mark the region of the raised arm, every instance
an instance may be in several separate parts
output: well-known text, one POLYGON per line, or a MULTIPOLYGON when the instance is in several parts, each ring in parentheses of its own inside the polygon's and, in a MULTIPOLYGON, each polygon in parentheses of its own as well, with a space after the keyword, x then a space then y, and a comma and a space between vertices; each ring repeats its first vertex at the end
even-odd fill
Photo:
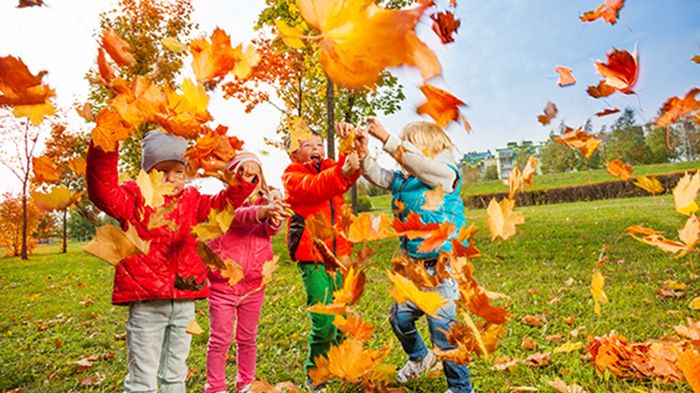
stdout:
POLYGON ((442 183, 444 191, 448 193, 453 192, 456 184, 458 173, 449 164, 451 161, 450 152, 446 151, 434 158, 429 158, 425 156, 412 144, 402 140, 391 134, 386 140, 383 146, 383 150, 395 157, 397 156, 397 151, 401 149, 402 162, 399 162, 407 171, 424 183, 433 188, 442 183))
POLYGON ((394 178, 394 172, 381 167, 374 158, 368 155, 361 161, 361 168, 363 176, 371 183, 378 187, 385 189, 391 189, 394 178))
POLYGON ((87 155, 86 179, 89 198, 97 208, 119 221, 124 221, 132 217, 135 211, 136 196, 119 185, 117 165, 118 163, 118 145, 113 152, 105 152, 99 147, 90 142, 87 155))
POLYGON ((228 185, 225 189, 214 195, 202 195, 200 196, 197 208, 197 218, 198 222, 205 222, 211 209, 222 210, 231 205, 234 209, 240 207, 256 187, 256 183, 247 182, 239 178, 235 185, 228 185))
POLYGON ((342 172, 342 167, 344 163, 345 157, 341 156, 340 160, 333 166, 324 170, 317 174, 306 173, 292 169, 285 171, 282 178, 283 182, 289 202, 302 203, 315 203, 323 200, 327 200, 337 195, 347 192, 357 180, 361 174, 359 170, 345 178, 342 172))

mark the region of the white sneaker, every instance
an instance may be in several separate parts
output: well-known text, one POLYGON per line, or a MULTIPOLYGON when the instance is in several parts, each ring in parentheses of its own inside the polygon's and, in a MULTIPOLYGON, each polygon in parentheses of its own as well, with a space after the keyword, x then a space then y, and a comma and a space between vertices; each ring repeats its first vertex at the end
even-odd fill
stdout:
POLYGON ((252 383, 244 386, 239 390, 238 389, 238 393, 251 393, 251 391, 250 389, 252 385, 252 383))
POLYGON ((436 359, 435 355, 429 350, 428 353, 423 359, 415 361, 410 360, 399 370, 397 378, 397 382, 402 384, 414 379, 424 373, 430 370, 435 363, 436 359))

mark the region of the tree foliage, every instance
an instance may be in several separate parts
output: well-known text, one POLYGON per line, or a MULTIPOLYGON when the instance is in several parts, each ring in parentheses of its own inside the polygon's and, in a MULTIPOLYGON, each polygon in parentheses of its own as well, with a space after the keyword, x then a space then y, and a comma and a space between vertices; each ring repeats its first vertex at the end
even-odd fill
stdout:
MULTIPOLYGON (((7 249, 10 256, 22 256, 23 206, 22 194, 18 194, 4 193, 0 202, 0 246, 7 249)), ((41 215, 41 211, 31 203, 27 203, 27 226, 26 253, 29 254, 36 248, 36 239, 34 236, 39 224, 41 215)))

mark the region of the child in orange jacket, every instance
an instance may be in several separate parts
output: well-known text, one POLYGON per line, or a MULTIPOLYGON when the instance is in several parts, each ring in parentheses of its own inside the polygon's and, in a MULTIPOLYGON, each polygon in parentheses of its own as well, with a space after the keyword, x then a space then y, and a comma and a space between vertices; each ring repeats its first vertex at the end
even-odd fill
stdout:
MULTIPOLYGON (((328 304, 332 302, 332 292, 342 286, 342 277, 340 273, 331 274, 327 273, 323 264, 318 264, 314 253, 313 240, 305 227, 305 218, 321 213, 334 225, 340 218, 345 201, 342 195, 348 191, 360 176, 358 156, 354 153, 346 156, 341 156, 338 162, 325 157, 323 138, 316 134, 307 140, 299 141, 299 148, 290 154, 292 162, 283 173, 282 178, 288 202, 294 214, 289 221, 287 235, 287 243, 290 259, 297 262, 306 291, 306 302, 308 306, 320 303, 328 304)), ((325 392, 325 384, 314 386, 308 376, 308 370, 315 367, 315 357, 325 356, 332 343, 338 343, 339 335, 333 323, 333 316, 309 313, 312 325, 308 340, 309 350, 304 366, 307 373, 306 387, 316 393, 325 392)), ((338 257, 350 255, 352 251, 352 244, 339 233, 325 242, 329 249, 338 257)))

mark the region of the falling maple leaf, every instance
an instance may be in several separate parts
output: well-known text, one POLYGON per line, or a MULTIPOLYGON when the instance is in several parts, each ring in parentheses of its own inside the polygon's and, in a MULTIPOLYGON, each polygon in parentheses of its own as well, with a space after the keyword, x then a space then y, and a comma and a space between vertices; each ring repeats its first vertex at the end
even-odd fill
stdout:
POLYGON ((592 276, 590 290, 593 297, 594 303, 594 311, 596 315, 601 315, 601 311, 600 304, 608 304, 608 299, 604 291, 604 284, 605 280, 599 268, 595 270, 592 276))
POLYGON ((166 181, 164 173, 157 170, 152 170, 148 173, 142 169, 139 173, 136 182, 144 199, 144 204, 155 209, 163 205, 165 197, 172 194, 174 187, 172 183, 166 181))
POLYGON ((202 241, 208 241, 220 236, 227 232, 232 223, 235 216, 234 210, 230 205, 218 212, 216 209, 211 209, 208 215, 208 221, 198 224, 193 227, 192 232, 202 241))
POLYGON ((166 97, 162 88, 156 85, 150 78, 143 76, 137 76, 115 97, 111 100, 110 105, 119 112, 121 118, 130 124, 134 127, 138 127, 144 122, 157 120, 157 113, 163 110, 166 104, 166 97))
POLYGON ((571 85, 576 83, 576 80, 571 71, 571 68, 564 66, 556 66, 555 71, 560 75, 557 82, 560 87, 571 85))
POLYGON ((244 50, 242 44, 234 48, 235 65, 231 71, 231 73, 241 80, 245 79, 249 77, 253 69, 261 60, 261 56, 253 45, 248 45, 244 50))
POLYGON ((279 19, 275 20, 275 24, 280 37, 286 45, 292 48, 296 49, 300 49, 304 47, 304 43, 299 37, 303 36, 303 33, 300 28, 296 27, 289 26, 284 20, 279 19))
POLYGON ((356 315, 350 313, 346 318, 341 315, 336 315, 334 319, 333 324, 341 331, 360 341, 366 341, 370 339, 374 331, 374 327, 370 323, 364 322, 356 315))
POLYGON ((608 172, 611 176, 619 177, 625 181, 632 179, 631 175, 633 168, 625 164, 619 159, 615 159, 615 160, 608 162, 606 167, 608 172))
POLYGON ((80 106, 76 106, 76 111, 80 117, 82 117, 84 120, 89 122, 94 120, 94 117, 91 104, 87 102, 80 106))
POLYGON ((286 149, 288 153, 292 153, 300 148, 300 142, 308 140, 314 136, 314 134, 303 119, 297 116, 289 116, 286 120, 287 129, 289 133, 289 139, 290 143, 286 149))
POLYGON ((204 86, 196 84, 186 77, 181 86, 182 94, 176 91, 166 85, 164 89, 164 101, 153 101, 163 109, 154 113, 154 121, 162 125, 168 133, 192 139, 200 134, 204 124, 212 119, 208 109, 209 98, 206 93, 204 86))
POLYGON ((580 16, 580 20, 584 22, 592 22, 600 18, 606 22, 610 23, 612 25, 616 24, 619 16, 620 9, 624 6, 625 0, 605 0, 603 4, 598 7, 594 10, 588 11, 580 16))
POLYGON ((221 276, 228 279, 228 284, 232 286, 236 284, 242 280, 244 276, 244 272, 242 267, 237 263, 231 260, 224 261, 225 265, 225 269, 221 269, 220 272, 221 276))
POLYGON ((663 185, 659 182, 657 178, 652 177, 650 178, 646 176, 639 176, 634 180, 634 185, 647 191, 652 194, 663 193, 664 189, 663 185))
POLYGON ((350 130, 345 137, 339 137, 338 152, 341 154, 351 154, 354 150, 354 145, 357 135, 357 133, 353 126, 350 130))
POLYGON ((48 72, 42 71, 35 75, 30 72, 27 66, 23 63, 21 59, 10 56, 0 57, 0 94, 0 106, 9 105, 9 106, 24 105, 40 105, 46 103, 49 98, 55 96, 55 92, 46 85, 42 84, 42 78, 48 72))
POLYGON ((363 269, 359 269, 359 273, 355 267, 350 267, 343 278, 343 285, 341 289, 333 292, 333 302, 336 304, 344 304, 348 306, 356 303, 361 296, 364 290, 366 280, 366 276, 363 269))
POLYGON ((470 133, 471 127, 465 117, 460 113, 459 106, 465 105, 465 103, 446 91, 438 88, 429 84, 425 83, 420 89, 426 97, 427 101, 419 106, 416 110, 418 114, 427 114, 435 121, 437 125, 444 128, 452 121, 458 122, 461 120, 466 131, 470 133))
POLYGON ((21 8, 38 6, 40 7, 45 5, 45 3, 41 0, 19 0, 19 2, 17 6, 17 8, 21 8))
POLYGON ((556 117, 558 110, 555 104, 548 102, 544 109, 544 113, 543 115, 539 115, 537 116, 537 120, 544 126, 548 125, 554 117, 556 117))
POLYGON ((339 269, 343 271, 346 271, 348 267, 346 263, 342 260, 334 255, 327 244, 323 241, 319 239, 313 239, 314 255, 315 261, 320 260, 322 262, 327 273, 332 273, 339 269))
POLYGON ((119 112, 109 107, 104 107, 98 114, 96 118, 96 126, 92 132, 92 142, 106 152, 110 152, 115 151, 117 142, 125 140, 131 136, 135 129, 121 117, 119 112))
POLYGON ((429 17, 433 20, 432 29, 440 39, 443 44, 454 42, 453 34, 455 34, 461 23, 459 19, 455 19, 453 12, 448 11, 438 12, 429 17))
POLYGON ((374 1, 366 0, 349 2, 338 0, 298 0, 297 5, 302 16, 307 23, 320 31, 319 58, 328 76, 338 85, 350 88, 360 88, 374 85, 381 72, 388 67, 407 65, 416 66, 420 71, 423 79, 427 80, 441 73, 441 68, 437 57, 427 45, 418 39, 414 31, 416 24, 429 5, 421 4, 416 8, 395 10, 379 7, 374 1))
MULTIPOLYGON (((683 98, 677 97, 668 98, 661 107, 660 111, 661 113, 656 120, 656 125, 663 128, 667 127, 678 120, 683 116, 696 114, 700 112, 700 101, 696 97, 700 92, 700 88, 692 88, 683 98)), ((696 123, 700 122, 700 119, 696 116, 696 123)))
POLYGON ((593 135, 589 134, 579 128, 575 129, 567 126, 561 136, 561 137, 554 137, 555 142, 575 148, 579 149, 584 156, 588 159, 602 142, 593 135))
POLYGON ((85 191, 73 193, 64 185, 59 185, 51 188, 51 191, 47 193, 43 193, 39 191, 31 191, 30 194, 35 205, 40 209, 45 212, 57 210, 63 210, 69 207, 79 201, 85 191))
POLYGON ((31 123, 35 126, 39 126, 43 121, 44 117, 53 115, 55 113, 55 109, 52 103, 47 100, 43 104, 27 105, 18 105, 14 106, 13 111, 14 116, 19 118, 23 117, 27 117, 31 123))
POLYGON ((696 55, 692 57, 691 60, 696 63, 700 64, 700 55, 696 55))
POLYGON ((436 275, 428 273, 427 269, 425 268, 424 264, 416 263, 408 259, 407 257, 399 255, 392 259, 392 267, 394 272, 402 276, 409 278, 413 283, 422 288, 434 288, 439 284, 439 279, 436 275))
POLYGON ((417 251, 421 253, 429 253, 434 251, 440 249, 455 232, 456 230, 455 225, 448 221, 439 224, 438 229, 430 232, 422 236, 423 240, 417 247, 417 251))
POLYGON ((224 76, 233 69, 236 56, 230 42, 230 37, 221 28, 216 28, 211 35, 211 42, 205 37, 192 40, 189 45, 189 48, 193 58, 192 63, 192 69, 198 81, 204 82, 208 82, 224 76))
POLYGON ((347 306, 344 304, 338 304, 334 303, 328 304, 318 303, 314 305, 307 308, 308 311, 314 313, 318 314, 331 315, 345 315, 347 312, 347 306))
POLYGON ((86 172, 86 167, 87 167, 85 158, 81 157, 74 157, 68 161, 67 166, 70 171, 76 176, 85 176, 86 172))
POLYGON ((164 47, 170 51, 175 53, 179 53, 184 52, 187 48, 187 46, 174 37, 166 37, 160 41, 163 46, 164 47))
POLYGON ((428 315, 435 316, 438 309, 448 301, 436 292, 430 292, 422 291, 416 287, 414 283, 408 279, 393 272, 387 272, 390 280, 395 286, 389 294, 399 303, 403 303, 410 301, 428 315))
POLYGON ((498 203, 495 198, 492 198, 487 208, 487 212, 488 216, 487 220, 489 231, 491 234, 493 240, 500 236, 504 241, 515 234, 517 225, 524 223, 525 219, 522 213, 513 211, 515 203, 512 199, 505 198, 498 203))
POLYGON ((445 192, 441 183, 432 189, 425 192, 424 195, 426 202, 420 207, 424 210, 429 211, 437 211, 442 205, 445 196, 445 192))
POLYGON ((132 49, 130 45, 112 29, 107 29, 103 31, 102 40, 102 46, 110 56, 118 65, 132 67, 136 65, 136 60, 133 54, 131 53, 132 49))
POLYGON ((392 221, 386 214, 373 215, 369 213, 361 213, 355 218, 349 226, 347 233, 347 237, 350 242, 356 243, 379 240, 397 236, 396 232, 393 230, 392 221))
POLYGON ((188 324, 185 331, 187 334, 194 335, 198 335, 203 333, 204 331, 197 322, 195 318, 188 323, 188 324))
POLYGON ((227 127, 219 125, 213 130, 207 127, 205 132, 198 137, 195 144, 187 149, 185 156, 187 160, 190 172, 194 176, 210 176, 215 177, 228 184, 235 179, 226 168, 226 163, 233 159, 236 155, 243 147, 243 142, 234 136, 227 136, 227 127))
POLYGON ((509 316, 509 312, 505 308, 492 305, 487 292, 479 285, 474 276, 474 268, 472 262, 467 262, 461 270, 456 269, 453 263, 451 276, 457 281, 463 305, 471 312, 487 321, 487 322, 500 325, 506 322, 509 316))
POLYGON ((304 227, 308 232, 312 239, 318 239, 322 241, 326 241, 335 235, 335 230, 331 225, 329 219, 322 213, 319 213, 309 216, 304 219, 304 227))
POLYGON ((600 82, 598 86, 591 86, 588 91, 590 95, 596 98, 609 95, 614 91, 618 91, 624 94, 634 94, 632 88, 636 83, 639 69, 637 51, 632 54, 625 50, 614 49, 607 54, 607 64, 596 60, 595 65, 598 73, 605 78, 600 82), (614 89, 611 92, 610 88, 614 89))
POLYGON ((125 259, 137 254, 148 254, 150 246, 150 242, 140 238, 134 226, 130 224, 126 232, 122 231, 119 227, 109 224, 96 228, 96 235, 82 250, 106 261, 115 266, 125 259))
POLYGON ((98 52, 97 61, 99 79, 98 80, 102 85, 106 86, 110 86, 112 81, 115 77, 115 73, 110 64, 108 63, 103 49, 99 47, 98 52))
POLYGON ((696 171, 695 174, 689 174, 686 172, 673 189, 674 204, 677 212, 690 216, 700 209, 695 201, 697 197, 698 191, 700 191, 700 171, 696 171))
POLYGON ((513 169, 509 174, 508 180, 504 182, 509 185, 509 194, 508 199, 515 200, 517 193, 521 191, 525 185, 532 186, 532 178, 536 172, 536 168, 538 164, 538 159, 534 156, 530 156, 526 165, 521 173, 520 168, 514 167, 513 169))
POLYGON ((32 157, 32 169, 34 177, 34 181, 38 183, 55 183, 61 180, 62 176, 61 172, 53 163, 52 159, 46 156, 41 156, 39 157, 32 157))
POLYGON ((267 285, 272 279, 274 272, 278 269, 279 265, 279 255, 274 255, 273 258, 263 263, 261 272, 262 278, 261 286, 267 285))
POLYGON ((603 117, 606 116, 620 112, 620 109, 616 108, 607 108, 603 110, 596 113, 595 112, 595 116, 599 117, 603 117))

